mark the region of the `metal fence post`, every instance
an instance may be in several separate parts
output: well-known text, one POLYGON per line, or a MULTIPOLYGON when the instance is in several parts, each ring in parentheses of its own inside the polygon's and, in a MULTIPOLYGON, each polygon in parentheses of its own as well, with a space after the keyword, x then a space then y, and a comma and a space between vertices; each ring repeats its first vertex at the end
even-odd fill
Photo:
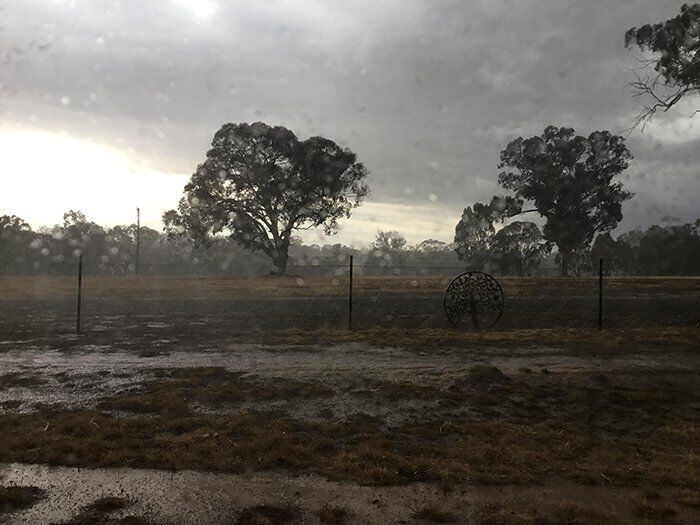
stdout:
POLYGON ((78 268, 78 280, 77 301, 76 324, 76 334, 80 334, 81 328, 81 306, 82 284, 83 258, 82 253, 79 257, 78 268))
POLYGON ((598 329, 602 331, 603 318, 602 320, 603 300, 603 258, 599 258, 599 272, 598 307, 598 329))
POLYGON ((350 255, 349 272, 349 294, 348 298, 349 300, 348 307, 349 305, 348 314, 348 329, 352 331, 352 325, 353 303, 353 257, 354 256, 350 255))
POLYGON ((140 250, 140 208, 137 207, 137 218, 136 239, 136 243, 135 266, 135 275, 137 278, 139 274, 140 250))

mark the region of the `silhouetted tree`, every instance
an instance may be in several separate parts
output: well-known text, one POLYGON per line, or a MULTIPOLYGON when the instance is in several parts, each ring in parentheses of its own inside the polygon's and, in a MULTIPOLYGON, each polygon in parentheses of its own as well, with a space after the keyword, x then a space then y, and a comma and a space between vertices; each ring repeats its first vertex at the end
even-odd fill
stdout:
POLYGON ((700 219, 694 224, 687 224, 663 227, 654 225, 649 228, 640 239, 637 256, 640 272, 646 275, 700 275, 700 219))
POLYGON ((385 231, 379 230, 374 241, 370 246, 369 253, 365 264, 372 268, 367 274, 382 274, 382 272, 375 267, 398 268, 404 263, 405 252, 408 246, 407 241, 403 234, 397 231, 385 231))
POLYGON ((505 274, 513 272, 520 276, 530 275, 533 269, 537 267, 551 249, 551 245, 545 241, 537 225, 531 222, 517 221, 505 226, 493 235, 491 242, 491 255, 499 270, 505 274))
POLYGON ((619 235, 617 240, 624 242, 628 244, 633 248, 637 248, 641 239, 644 235, 644 231, 636 229, 638 230, 632 230, 619 235))
POLYGON ((601 258, 604 260, 604 271, 606 275, 615 274, 630 275, 635 273, 637 268, 637 251, 638 241, 634 246, 625 239, 631 239, 634 234, 639 233, 641 238, 644 233, 636 231, 621 235, 617 239, 613 239, 610 233, 601 234, 596 237, 591 249, 592 266, 597 267, 601 258))
POLYGON ((434 254, 450 252, 451 248, 449 244, 445 242, 434 239, 426 239, 415 246, 415 250, 419 252, 419 253, 434 254))
MULTIPOLYGON (((575 276, 579 277, 585 274, 592 273, 594 268, 592 264, 591 247, 587 245, 575 249, 569 254, 568 263, 568 271, 575 276)), ((559 252, 555 254, 555 263, 562 265, 563 263, 562 254, 559 252)))
POLYGON ((28 253, 29 246, 33 239, 33 235, 30 226, 22 219, 14 215, 4 215, 0 217, 0 263, 4 266, 19 263, 26 262, 28 253))
POLYGON ((618 242, 613 238, 609 232, 597 235, 591 248, 591 262, 594 267, 598 264, 601 258, 604 262, 604 274, 609 275, 613 273, 617 270, 618 254, 617 256, 618 246, 618 242))
POLYGON ((109 260, 105 246, 105 229, 93 222, 87 220, 85 214, 78 210, 71 210, 63 215, 64 222, 61 230, 62 238, 68 245, 67 253, 62 254, 67 258, 71 256, 76 257, 85 252, 89 245, 91 249, 91 256, 99 258, 102 265, 109 260))
POLYGON ((506 189, 513 190, 519 202, 533 202, 537 212, 547 220, 543 230, 545 239, 556 243, 560 255, 562 275, 567 276, 573 252, 589 247, 595 233, 613 230, 622 217, 621 204, 633 195, 623 189, 622 184, 612 180, 627 168, 631 155, 620 136, 615 136, 606 131, 596 131, 585 137, 576 135, 573 129, 548 126, 542 135, 527 139, 519 138, 509 143, 501 153, 499 168, 507 168, 499 176, 499 183, 506 189))
POLYGON ((474 270, 483 270, 489 258, 489 239, 495 233, 494 221, 491 208, 485 204, 477 202, 472 206, 465 209, 460 220, 455 227, 454 248, 460 261, 464 261, 468 268, 474 270))
POLYGON ((337 231, 337 219, 349 216, 351 209, 359 205, 369 191, 365 181, 367 172, 354 153, 323 137, 314 137, 301 141, 287 128, 259 123, 225 124, 215 135, 206 159, 191 177, 177 211, 172 210, 164 214, 164 222, 171 231, 185 231, 198 241, 206 241, 209 236, 222 232, 252 251, 260 250, 272 258, 276 274, 285 275, 292 233, 297 230, 322 227, 328 235, 337 231))
POLYGON ((635 125, 647 121, 659 109, 667 111, 687 95, 700 92, 700 2, 692 5, 683 4, 679 15, 663 22, 645 25, 629 29, 625 36, 625 47, 635 44, 642 50, 648 50, 660 56, 647 61, 646 67, 653 65, 655 73, 643 77, 635 71, 636 80, 630 84, 638 95, 646 96, 651 100, 650 105, 645 106, 635 125))
POLYGON ((31 229, 29 225, 22 219, 14 215, 4 215, 0 217, 0 235, 6 235, 10 233, 18 232, 23 231, 30 231, 31 229))

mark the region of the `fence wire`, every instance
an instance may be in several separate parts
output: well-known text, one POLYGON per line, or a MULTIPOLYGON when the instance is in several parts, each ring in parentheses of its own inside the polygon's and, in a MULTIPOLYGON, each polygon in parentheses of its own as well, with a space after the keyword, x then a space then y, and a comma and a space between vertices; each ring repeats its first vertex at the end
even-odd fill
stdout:
MULTIPOLYGON (((138 330, 152 338, 167 340, 171 333, 193 333, 206 339, 206 334, 274 333, 292 329, 337 329, 406 328, 450 328, 443 307, 444 292, 451 281, 465 269, 458 266, 408 266, 354 265, 351 288, 349 259, 334 258, 289 262, 286 276, 271 275, 269 266, 250 266, 190 264, 141 264, 137 278, 133 269, 86 259, 83 266, 82 306, 82 326, 84 331, 111 332, 138 330)), ((497 276, 505 295, 504 312, 495 329, 566 328, 598 328, 598 278, 592 276, 560 278, 558 268, 539 268, 538 275, 529 277, 497 276)), ((697 325, 700 321, 700 278, 606 277, 604 281, 603 317, 605 327, 622 328, 655 325, 697 325)), ((77 285, 77 263, 63 261, 44 273, 0 276, 0 306, 5 329, 29 336, 38 332, 69 332, 75 324, 77 285)))

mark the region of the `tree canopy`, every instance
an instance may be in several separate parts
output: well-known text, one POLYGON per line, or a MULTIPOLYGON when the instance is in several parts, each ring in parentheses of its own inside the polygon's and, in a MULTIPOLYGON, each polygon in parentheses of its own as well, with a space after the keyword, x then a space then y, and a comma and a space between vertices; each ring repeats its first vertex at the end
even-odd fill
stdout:
POLYGON ((489 239, 495 233, 493 211, 489 205, 477 202, 471 207, 465 208, 461 218, 455 228, 454 247, 460 261, 464 261, 470 269, 483 270, 489 257, 489 239))
POLYGON ((171 232, 187 232, 201 242, 213 234, 224 233, 251 251, 260 250, 271 258, 278 274, 285 274, 292 233, 298 230, 322 227, 327 235, 336 232, 338 218, 350 216, 351 209, 359 205, 368 192, 365 167, 357 161, 355 153, 323 137, 314 137, 301 141, 288 128, 258 123, 225 124, 215 135, 206 159, 197 169, 186 186, 177 210, 164 213, 164 221, 171 232))
POLYGON ((391 267, 396 265, 400 262, 402 252, 407 248, 408 244, 404 235, 397 231, 387 231, 379 230, 376 235, 375 239, 369 248, 369 253, 367 261, 368 266, 376 267, 391 267))
POLYGON ((649 67, 653 66, 654 74, 643 76, 636 72, 636 80, 631 83, 637 94, 647 96, 652 102, 644 108, 637 123, 647 120, 659 109, 667 111, 687 95, 700 92, 700 2, 692 5, 685 4, 681 7, 680 14, 663 22, 635 27, 628 30, 625 36, 625 46, 628 48, 636 44, 641 50, 653 52, 657 57, 645 62, 645 66, 649 67))
MULTIPOLYGON (((590 245, 596 233, 609 231, 616 227, 622 216, 622 203, 632 197, 615 178, 627 168, 632 157, 622 137, 613 135, 607 131, 596 131, 585 137, 576 135, 573 129, 548 126, 541 135, 525 139, 521 137, 509 143, 501 153, 499 168, 504 169, 499 176, 501 187, 515 192, 515 200, 520 203, 529 202, 533 203, 537 212, 547 220, 543 229, 544 238, 556 244, 562 259, 562 274, 567 275, 570 256, 579 248, 590 245)), ((524 211, 511 202, 506 213, 511 216, 524 211)))
MULTIPOLYGON (((0 275, 75 275, 78 255, 85 254, 84 269, 87 275, 134 275, 134 265, 136 224, 109 226, 95 224, 79 212, 70 212, 61 224, 34 230, 21 218, 10 215, 0 216, 0 275), (72 233, 81 230, 88 233, 78 239, 72 233)), ((452 275, 458 258, 450 245, 431 238, 411 246, 400 232, 381 232, 371 247, 364 249, 337 244, 305 245, 297 238, 293 239, 290 256, 306 275, 336 277, 346 274, 349 256, 354 255, 355 267, 359 275, 406 275, 419 276, 452 275)), ((572 259, 572 270, 585 273, 603 256, 605 270, 616 275, 700 275, 700 219, 692 223, 651 227, 645 231, 635 230, 624 233, 614 239, 607 233, 599 234, 592 246, 579 249, 572 259)), ((186 236, 171 236, 141 225, 141 268, 143 275, 180 276, 240 276, 260 275, 266 272, 269 260, 263 252, 250 252, 229 237, 217 236, 207 245, 196 245, 186 236)), ((511 222, 488 238, 487 268, 505 275, 520 274, 517 264, 505 264, 520 251, 526 256, 528 246, 536 248, 542 244, 536 233, 536 225, 526 222, 511 222), (521 227, 534 235, 521 235, 521 227)), ((544 258, 540 264, 523 266, 526 276, 549 270, 544 258)))
POLYGON ((514 273, 520 276, 529 275, 541 262, 551 249, 550 243, 545 242, 538 226, 530 221, 515 221, 505 226, 495 233, 491 241, 491 250, 497 266, 502 274, 514 273))

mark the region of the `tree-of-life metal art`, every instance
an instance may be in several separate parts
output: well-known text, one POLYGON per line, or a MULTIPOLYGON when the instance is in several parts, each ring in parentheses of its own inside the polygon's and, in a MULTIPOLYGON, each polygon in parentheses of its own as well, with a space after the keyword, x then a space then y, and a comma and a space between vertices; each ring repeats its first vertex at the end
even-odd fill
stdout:
POLYGON ((504 303, 504 295, 501 287, 494 277, 479 271, 472 271, 461 274, 450 283, 444 295, 444 308, 448 319, 453 326, 458 327, 471 323, 472 327, 477 329, 495 324, 502 315, 504 303))

